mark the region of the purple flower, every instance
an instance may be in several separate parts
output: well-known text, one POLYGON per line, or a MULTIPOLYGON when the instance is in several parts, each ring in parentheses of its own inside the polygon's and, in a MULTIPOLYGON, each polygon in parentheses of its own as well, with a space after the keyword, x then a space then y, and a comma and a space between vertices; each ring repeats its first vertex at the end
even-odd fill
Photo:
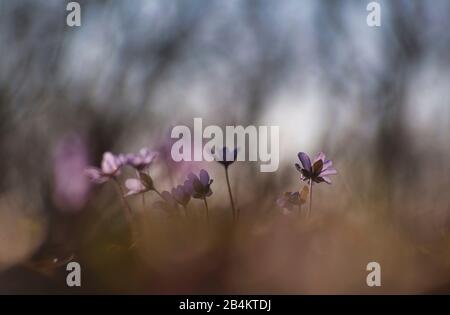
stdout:
POLYGON ((116 176, 120 174, 120 169, 123 164, 120 158, 114 155, 110 152, 104 152, 100 170, 99 168, 92 167, 85 170, 86 174, 90 179, 93 182, 97 184, 101 184, 116 176))
POLYGON ((219 162, 220 163, 226 168, 227 168, 237 160, 237 158, 238 148, 233 148, 235 149, 231 150, 226 147, 224 147, 216 151, 214 146, 211 152, 214 157, 215 161, 219 162))
POLYGON ((320 152, 316 157, 313 164, 311 164, 311 160, 307 154, 303 152, 299 152, 298 157, 301 163, 300 166, 297 162, 295 165, 297 169, 301 174, 301 179, 305 181, 310 181, 317 183, 325 182, 331 185, 331 180, 328 176, 337 174, 336 169, 332 167, 332 160, 326 160, 324 152, 320 152))
POLYGON ((171 193, 175 200, 184 207, 186 207, 186 206, 190 200, 192 193, 193 193, 192 186, 189 181, 185 181, 184 185, 178 185, 177 187, 173 188, 172 189, 171 193))
POLYGON ((206 170, 202 169, 199 174, 199 176, 194 175, 196 174, 191 173, 188 175, 188 179, 185 183, 185 185, 192 193, 192 197, 198 199, 203 199, 210 196, 212 193, 210 186, 213 181, 206 170))
POLYGON ((143 171, 147 169, 153 161, 157 155, 157 153, 153 152, 146 148, 142 148, 137 154, 128 154, 125 156, 121 156, 121 159, 125 161, 124 162, 133 167, 139 171, 143 171))

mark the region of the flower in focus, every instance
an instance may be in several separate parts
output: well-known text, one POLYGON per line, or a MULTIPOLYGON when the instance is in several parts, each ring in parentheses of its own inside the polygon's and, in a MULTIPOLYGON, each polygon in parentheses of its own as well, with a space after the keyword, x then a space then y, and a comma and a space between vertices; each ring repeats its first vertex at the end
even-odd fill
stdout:
POLYGON ((143 171, 147 169, 153 161, 157 155, 157 153, 153 152, 146 148, 142 148, 137 154, 128 154, 124 157, 121 158, 125 160, 125 163, 133 167, 137 170, 139 171, 143 171))
POLYGON ((215 146, 211 151, 214 157, 214 160, 220 163, 226 168, 237 160, 237 158, 238 148, 234 148, 233 150, 228 149, 227 147, 223 147, 223 148, 216 151, 215 146))
POLYGON ((303 152, 299 152, 298 157, 301 163, 301 165, 297 163, 295 165, 297 169, 301 174, 301 179, 305 181, 310 181, 317 183, 325 182, 331 185, 331 180, 328 176, 337 174, 336 169, 332 167, 332 160, 326 160, 324 152, 320 152, 316 157, 312 165, 311 160, 307 154, 303 152))
POLYGON ((188 179, 185 184, 192 193, 192 198, 202 199, 208 197, 213 193, 210 187, 213 181, 206 170, 202 169, 198 176, 192 173, 188 174, 188 179))
POLYGON ((97 184, 101 184, 116 176, 120 174, 120 168, 123 164, 121 159, 119 157, 115 156, 110 152, 104 152, 102 161, 100 169, 93 167, 86 169, 86 175, 89 177, 91 181, 97 184))
POLYGON ((135 178, 131 178, 126 180, 125 182, 125 186, 128 190, 124 196, 126 196, 125 197, 142 193, 155 189, 154 187, 152 178, 148 175, 144 173, 139 173, 139 179, 135 178))
POLYGON ((177 187, 173 188, 172 189, 171 193, 175 200, 180 204, 185 207, 188 203, 190 200, 192 193, 193 193, 192 186, 189 181, 185 181, 184 185, 178 185, 177 187))

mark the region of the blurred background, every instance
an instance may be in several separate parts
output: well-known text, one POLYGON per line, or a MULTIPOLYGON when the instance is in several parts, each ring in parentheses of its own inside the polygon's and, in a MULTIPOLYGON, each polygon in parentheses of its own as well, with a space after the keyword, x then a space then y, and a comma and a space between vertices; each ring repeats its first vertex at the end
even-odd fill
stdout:
MULTIPOLYGON (((450 293, 450 138, 450 2, 445 0, 423 1, 378 1, 381 5, 381 27, 367 27, 367 1, 259 0, 122 1, 116 0, 77 1, 81 4, 81 27, 66 26, 66 0, 0 0, 0 293, 412 293, 450 293), (141 241, 130 247, 118 197, 109 183, 94 187, 82 173, 87 166, 100 164, 102 152, 137 152, 142 146, 161 153, 150 169, 159 190, 169 190, 184 179, 188 171, 206 168, 214 180, 210 202, 214 226, 199 228, 164 217, 151 206, 158 196, 148 192, 147 207, 142 207, 139 197, 129 199, 141 232, 141 241), (205 125, 280 125, 280 169, 274 173, 260 173, 258 163, 234 163, 230 168, 231 185, 243 217, 238 228, 228 226, 229 204, 223 169, 218 163, 184 164, 173 162, 170 157, 170 127, 180 124, 191 125, 194 117, 202 117, 205 125), (303 186, 294 167, 299 150, 313 155, 323 150, 339 171, 332 184, 315 186, 313 216, 309 221, 279 210, 274 201, 285 191, 297 191, 303 186), (82 264, 82 288, 67 288, 65 264, 72 260, 82 264), (366 287, 366 264, 372 260, 382 264, 382 287, 366 287)), ((201 202, 193 199, 191 207, 202 209, 201 202)))

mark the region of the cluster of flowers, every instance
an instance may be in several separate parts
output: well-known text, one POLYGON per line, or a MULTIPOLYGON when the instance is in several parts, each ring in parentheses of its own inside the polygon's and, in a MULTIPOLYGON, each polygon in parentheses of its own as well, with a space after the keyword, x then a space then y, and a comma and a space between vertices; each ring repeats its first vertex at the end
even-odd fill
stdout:
POLYGON ((150 165, 153 161, 157 154, 151 152, 147 149, 143 148, 136 154, 124 154, 114 155, 110 152, 104 152, 100 168, 91 167, 86 170, 87 175, 91 181, 97 184, 101 184, 111 179, 115 179, 120 174, 120 170, 122 166, 128 165, 136 169, 140 173, 145 171, 150 165))
MULTIPOLYGON (((189 173, 184 183, 173 188, 169 191, 158 192, 148 171, 157 154, 143 147, 137 154, 124 154, 114 155, 109 152, 104 153, 100 168, 90 168, 85 171, 93 183, 101 184, 111 179, 116 183, 123 198, 152 191, 156 192, 161 198, 157 205, 163 209, 169 211, 177 209, 180 204, 185 210, 191 198, 203 200, 208 221, 209 219, 209 211, 206 198, 212 195, 211 185, 213 181, 206 170, 202 169, 199 174, 189 173), (120 174, 121 167, 129 165, 136 170, 137 178, 126 179, 125 184, 127 192, 123 192, 117 178, 120 174)), ((300 179, 310 184, 295 192, 285 192, 277 201, 278 206, 284 209, 292 210, 298 206, 300 214, 302 204, 306 203, 309 193, 309 214, 312 207, 312 183, 331 183, 329 176, 337 174, 331 160, 327 160, 324 153, 320 152, 312 163, 308 155, 301 151, 298 155, 300 163, 295 164, 296 169, 301 173, 300 179)), ((237 159, 237 149, 230 150, 225 147, 216 152, 214 148, 211 152, 216 160, 224 166, 232 213, 233 220, 237 220, 239 216, 238 210, 234 203, 229 178, 228 169, 237 159)))
MULTIPOLYGON (((92 182, 99 184, 112 180, 117 184, 122 198, 153 191, 159 195, 161 199, 157 204, 158 207, 168 211, 176 210, 180 204, 185 210, 191 198, 203 199, 206 210, 206 215, 209 220, 209 212, 206 198, 212 195, 211 185, 213 181, 206 170, 202 169, 197 176, 192 172, 188 174, 187 178, 182 185, 178 185, 169 191, 165 191, 159 192, 155 186, 151 177, 148 171, 150 166, 158 154, 150 151, 145 147, 135 154, 123 154, 115 155, 109 152, 104 153, 100 168, 92 167, 87 169, 86 173, 92 182), (135 169, 137 174, 137 178, 129 178, 125 180, 125 185, 127 192, 123 193, 118 178, 122 167, 127 165, 135 169)), ((228 167, 236 160, 237 154, 237 148, 232 152, 225 148, 216 153, 214 148, 212 152, 218 162, 225 166, 227 173, 227 182, 229 188, 228 167), (226 160, 228 156, 232 156, 232 160, 226 160)), ((234 218, 234 205, 232 200, 233 216, 234 218)), ((232 196, 230 188, 230 198, 232 196)))

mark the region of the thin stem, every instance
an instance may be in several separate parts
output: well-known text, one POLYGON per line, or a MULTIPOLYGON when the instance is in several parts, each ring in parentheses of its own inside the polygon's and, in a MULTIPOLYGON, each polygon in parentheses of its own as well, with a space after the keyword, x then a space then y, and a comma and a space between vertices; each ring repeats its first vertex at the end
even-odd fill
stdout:
POLYGON ((188 212, 187 205, 183 205, 183 208, 185 213, 185 217, 188 218, 189 217, 188 212))
POLYGON ((140 194, 142 195, 142 201, 143 211, 145 211, 145 194, 144 193, 140 194))
POLYGON ((153 188, 153 191, 155 191, 161 199, 165 200, 161 193, 155 188, 153 188))
POLYGON ((131 209, 126 200, 124 196, 124 193, 119 181, 114 177, 112 177, 121 200, 123 207, 124 213, 128 226, 130 230, 132 246, 134 246, 134 242, 136 241, 137 237, 136 232, 134 228, 133 221, 132 213, 131 209))
MULTIPOLYGON (((153 188, 151 190, 155 191, 161 199, 165 200, 161 193, 153 186, 153 188)), ((147 173, 149 177, 150 175, 150 171, 148 169, 147 173)), ((167 162, 166 163, 168 166, 167 162)))
POLYGON ((206 199, 206 197, 203 198, 203 199, 206 211, 206 217, 208 224, 209 222, 209 210, 208 205, 206 199))
POLYGON ((300 219, 301 216, 301 206, 299 203, 298 208, 298 215, 300 219))
POLYGON ((309 182, 309 191, 310 197, 309 195, 310 199, 309 206, 308 218, 311 214, 312 208, 312 179, 310 179, 309 182))
POLYGON ((164 159, 166 168, 166 171, 170 181, 171 185, 174 186, 174 180, 172 175, 172 171, 170 166, 168 162, 167 163, 167 159, 164 159))
POLYGON ((125 199, 123 190, 118 180, 114 177, 112 177, 115 184, 116 188, 121 200, 123 206, 124 214, 129 224, 132 224, 132 213, 131 209, 125 199))
POLYGON ((233 199, 231 188, 230 184, 228 171, 228 167, 225 167, 225 171, 227 184, 229 196, 231 204, 232 210, 232 215, 233 221, 236 221, 238 217, 238 215, 236 211, 233 199))

